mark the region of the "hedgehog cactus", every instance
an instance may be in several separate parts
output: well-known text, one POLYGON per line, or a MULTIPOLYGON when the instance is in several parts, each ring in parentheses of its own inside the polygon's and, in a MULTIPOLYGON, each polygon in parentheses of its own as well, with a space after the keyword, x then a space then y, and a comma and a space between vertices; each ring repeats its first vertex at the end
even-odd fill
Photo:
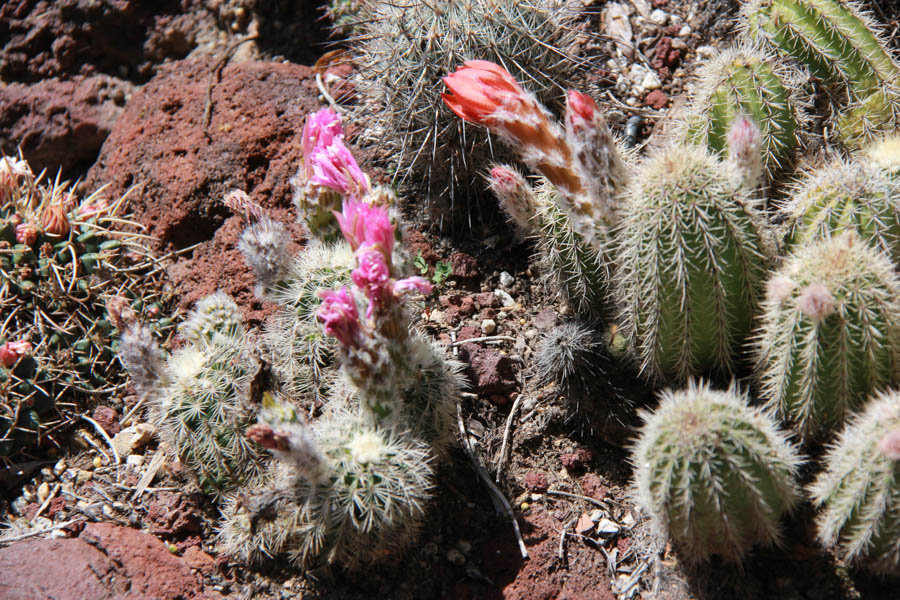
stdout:
POLYGON ((897 383, 900 358, 900 282, 887 256, 864 243, 854 231, 829 239, 821 240, 799 248, 769 280, 761 325, 756 337, 757 375, 761 383, 761 398, 805 439, 824 437, 840 426, 849 412, 860 408, 869 394, 897 383))
POLYGON ((727 136, 734 120, 744 114, 761 129, 760 151, 767 182, 774 181, 792 165, 795 153, 800 145, 803 121, 802 109, 808 101, 800 95, 805 82, 800 81, 797 73, 786 68, 776 59, 760 50, 747 46, 737 46, 721 53, 702 68, 691 102, 690 112, 683 121, 681 136, 686 141, 705 145, 712 151, 724 156, 728 149, 727 136))
POLYGON ((858 564, 884 574, 897 573, 900 568, 900 394, 894 390, 873 397, 863 412, 855 416, 842 432, 825 457, 825 468, 810 489, 814 505, 821 510, 817 521, 819 541, 827 547, 837 549, 839 556, 848 563, 858 564))
POLYGON ((518 76, 528 81, 542 103, 561 104, 560 88, 574 83, 584 71, 585 62, 574 55, 579 30, 577 6, 560 0, 523 3, 510 0, 491 1, 477 0, 470 2, 371 2, 361 3, 353 48, 360 75, 356 89, 360 99, 356 121, 366 124, 362 139, 391 148, 399 160, 398 177, 405 182, 422 182, 429 190, 428 198, 444 197, 443 210, 460 208, 454 201, 483 192, 472 185, 480 179, 477 172, 494 154, 485 132, 462 126, 440 104, 442 86, 440 78, 461 60, 486 59, 508 66, 518 76))
POLYGON ((837 128, 844 143, 853 148, 896 127, 896 109, 900 71, 877 31, 877 27, 856 3, 846 0, 749 0, 744 7, 745 26, 752 39, 771 45, 782 54, 792 57, 807 67, 812 74, 827 84, 845 86, 851 103, 838 118, 837 128))
POLYGON ((812 171, 798 184, 785 208, 790 226, 787 242, 788 247, 808 244, 815 240, 822 239, 846 230, 854 230, 868 243, 885 252, 896 262, 900 257, 900 180, 889 177, 883 168, 858 161, 848 162, 838 158, 825 168, 812 171))
POLYGON ((16 352, 20 358, 0 362, 0 458, 30 448, 36 441, 46 446, 54 441, 41 433, 59 421, 55 410, 58 402, 77 404, 97 393, 110 394, 126 382, 114 361, 113 329, 104 309, 104 298, 112 293, 124 294, 160 334, 170 329, 172 323, 161 314, 171 295, 164 293, 161 276, 139 236, 121 230, 130 223, 119 215, 122 201, 108 202, 102 195, 102 190, 81 199, 66 183, 35 178, 25 160, 0 156, 0 313, 0 346, 28 344, 28 352, 16 352))
POLYGON ((733 171, 700 146, 680 146, 663 150, 648 158, 635 177, 621 208, 617 242, 617 272, 614 279, 616 297, 621 309, 621 329, 636 354, 641 372, 652 378, 683 379, 694 373, 711 370, 729 373, 734 370, 735 360, 751 328, 754 309, 758 304, 767 264, 773 252, 771 233, 752 195, 733 171))
POLYGON ((768 413, 748 407, 746 396, 733 388, 726 391, 714 391, 704 384, 692 384, 684 391, 662 391, 659 407, 653 413, 643 412, 645 422, 633 451, 632 461, 635 466, 636 496, 640 506, 649 513, 655 526, 683 547, 685 559, 700 562, 708 560, 711 555, 720 555, 731 562, 740 562, 749 549, 756 544, 780 544, 779 518, 794 507, 799 499, 795 481, 801 459, 768 413))
POLYGON ((147 417, 158 429, 160 436, 196 477, 203 492, 218 496, 250 482, 259 474, 260 462, 258 450, 244 435, 254 418, 252 391, 253 383, 260 366, 252 351, 253 344, 239 318, 240 310, 226 294, 217 293, 198 302, 183 328, 190 343, 166 356, 133 314, 111 303, 110 311, 123 333, 120 342, 120 358, 133 377, 136 387, 148 400, 147 417))
POLYGON ((281 460, 270 473, 267 485, 229 503, 224 510, 226 516, 220 535, 226 552, 246 562, 257 564, 280 554, 289 554, 296 565, 307 568, 320 564, 336 563, 350 570, 356 570, 387 557, 396 556, 411 543, 422 523, 433 485, 432 455, 426 444, 412 437, 371 426, 361 415, 339 410, 308 428, 296 421, 263 420, 251 430, 250 435, 277 454, 281 460))

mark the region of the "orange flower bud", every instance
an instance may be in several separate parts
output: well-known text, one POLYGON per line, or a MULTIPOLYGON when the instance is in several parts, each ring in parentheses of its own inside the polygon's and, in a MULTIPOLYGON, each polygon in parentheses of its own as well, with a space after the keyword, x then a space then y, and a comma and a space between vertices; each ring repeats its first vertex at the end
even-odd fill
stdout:
POLYGON ((67 236, 70 230, 70 224, 64 206, 58 203, 54 203, 46 206, 42 214, 41 221, 44 232, 49 236, 54 237, 62 237, 67 236))

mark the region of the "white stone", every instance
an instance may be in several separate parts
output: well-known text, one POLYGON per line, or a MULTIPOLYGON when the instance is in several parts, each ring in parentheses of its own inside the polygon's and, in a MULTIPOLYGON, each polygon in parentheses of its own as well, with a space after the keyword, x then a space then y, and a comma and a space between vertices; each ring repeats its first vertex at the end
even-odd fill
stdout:
POLYGON ((481 324, 481 328, 482 332, 486 335, 492 335, 496 331, 497 327, 496 322, 492 319, 484 319, 481 324))
POLYGON ((710 58, 716 54, 716 50, 712 46, 704 45, 705 46, 700 46, 696 48, 697 55, 701 58, 710 58))
POLYGON ((119 457, 127 456, 150 441, 156 430, 154 426, 148 423, 141 423, 124 429, 115 435, 112 440, 112 444, 116 451, 119 457))
POLYGON ((505 290, 498 289, 493 292, 495 296, 499 298, 503 307, 509 307, 515 305, 515 301, 505 290))
POLYGON ((640 89, 643 91, 648 91, 660 88, 663 84, 656 73, 652 71, 648 71, 640 85, 640 89))
POLYGON ((503 270, 500 275, 500 282, 501 286, 505 287, 509 287, 513 284, 515 280, 513 276, 509 273, 503 270))
POLYGON ((609 519, 604 518, 600 520, 597 526, 597 533, 603 537, 610 537, 618 534, 621 529, 619 525, 609 519))
POLYGON ((131 454, 127 456, 126 463, 129 466, 136 469, 140 467, 143 463, 144 457, 143 455, 135 454, 131 454))
POLYGON ((669 19, 669 14, 664 11, 660 9, 656 9, 651 12, 649 16, 649 20, 653 23, 660 26, 665 26, 669 19))
POLYGON ((680 29, 678 32, 678 36, 681 37, 685 37, 691 34, 692 33, 692 29, 689 24, 684 24, 680 29))

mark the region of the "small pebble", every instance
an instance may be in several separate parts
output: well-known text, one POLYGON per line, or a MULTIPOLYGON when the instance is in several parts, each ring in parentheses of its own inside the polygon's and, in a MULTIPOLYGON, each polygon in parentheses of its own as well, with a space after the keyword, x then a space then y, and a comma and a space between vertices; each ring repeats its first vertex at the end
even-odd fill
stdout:
POLYGON ((494 295, 500 299, 502 306, 506 307, 513 306, 515 303, 514 299, 505 291, 500 289, 494 290, 494 295))
POLYGON ((640 89, 643 91, 650 91, 661 87, 662 83, 659 77, 656 73, 652 71, 648 71, 644 77, 640 85, 640 89))
POLYGON ((76 472, 76 485, 80 485, 92 479, 93 473, 90 471, 79 469, 76 472))
POLYGON ((33 502, 36 497, 36 493, 35 486, 30 484, 26 484, 23 488, 22 493, 22 498, 27 502, 33 502))
POLYGON ((65 459, 61 459, 54 465, 53 470, 54 474, 58 477, 63 474, 62 473, 66 471, 67 467, 67 463, 66 463, 65 459))
POLYGON ((481 324, 481 329, 484 334, 489 335, 493 334, 497 330, 496 322, 492 319, 484 319, 481 324))
POLYGON ((660 26, 664 26, 668 22, 669 18, 669 14, 664 11, 660 9, 656 9, 651 12, 649 16, 649 20, 653 23, 660 26))
POLYGON ((597 533, 604 537, 610 537, 618 534, 621 529, 619 525, 612 521, 604 518, 600 520, 597 526, 597 533))
POLYGON ((497 315, 497 318, 501 320, 505 319, 508 317, 508 313, 505 311, 499 311, 497 315))
POLYGON ((707 45, 703 45, 705 46, 700 46, 696 48, 697 55, 701 58, 710 58, 715 55, 716 51, 714 47, 707 45))
POLYGON ((685 37, 689 36, 692 32, 692 28, 688 24, 684 24, 680 29, 678 33, 679 38, 680 37, 685 37))
POLYGON ((604 513, 601 509, 596 509, 591 511, 590 516, 592 522, 597 523, 604 517, 604 513))
POLYGON ((132 454, 126 458, 126 464, 136 469, 142 465, 144 460, 144 455, 132 454))
POLYGON ((56 473, 49 467, 43 467, 40 472, 41 476, 44 481, 55 481, 57 477, 56 473))
POLYGON ((101 512, 106 516, 111 519, 115 518, 115 512, 113 508, 109 505, 108 504, 104 504, 101 509, 101 512))
POLYGON ((527 510, 530 506, 528 502, 522 502, 520 506, 521 510, 527 510))
POLYGON ((93 464, 94 468, 99 468, 102 466, 103 462, 101 457, 99 456, 95 456, 93 460, 93 464))
POLYGON ((505 287, 509 287, 513 284, 515 280, 513 276, 504 270, 500 275, 500 282, 501 286, 505 287))
POLYGON ((49 483, 45 481, 46 482, 41 483, 37 490, 37 497, 38 501, 42 503, 47 500, 50 494, 50 488, 49 483))
POLYGON ((635 525, 635 519, 631 512, 628 512, 622 519, 622 524, 629 528, 635 525))
POLYGON ((459 540, 457 543, 458 548, 462 551, 462 552, 467 553, 471 550, 472 546, 468 541, 463 540, 459 540))

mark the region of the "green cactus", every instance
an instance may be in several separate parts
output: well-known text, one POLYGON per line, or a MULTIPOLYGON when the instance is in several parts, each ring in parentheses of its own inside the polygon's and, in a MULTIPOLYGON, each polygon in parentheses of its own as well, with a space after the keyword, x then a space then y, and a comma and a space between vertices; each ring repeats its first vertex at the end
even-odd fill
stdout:
POLYGON ((836 159, 824 168, 811 169, 796 186, 784 209, 789 227, 786 243, 788 249, 831 236, 850 229, 854 230, 868 243, 883 251, 896 262, 900 259, 900 181, 890 177, 880 167, 862 162, 836 159))
POLYGON ((362 4, 357 35, 351 44, 359 67, 357 121, 365 125, 362 140, 388 147, 398 159, 397 177, 402 181, 428 187, 429 198, 442 200, 436 208, 447 218, 464 216, 470 207, 460 200, 483 193, 477 171, 501 148, 489 145, 486 131, 462 125, 441 102, 442 78, 464 60, 487 59, 507 66, 545 104, 559 107, 562 97, 560 90, 570 87, 583 75, 586 63, 574 55, 579 29, 577 12, 564 1, 550 0, 529 3, 477 0, 470 2, 431 3, 418 1, 401 4, 381 1, 362 4))
POLYGON ((874 166, 878 168, 889 177, 896 181, 900 181, 900 134, 895 132, 884 137, 869 145, 862 150, 860 160, 867 160, 874 166))
POLYGON ((755 340, 757 361, 756 372, 761 386, 760 397, 804 439, 824 437, 840 426, 849 412, 860 408, 870 394, 896 383, 900 364, 900 282, 887 256, 864 243, 854 231, 833 238, 817 241, 799 248, 769 280, 761 324, 755 340))
POLYGON ((328 245, 313 240, 296 258, 284 285, 274 291, 272 298, 280 307, 265 325, 263 338, 273 370, 287 395, 304 404, 313 403, 326 396, 330 384, 335 376, 334 361, 335 345, 333 339, 325 335, 315 315, 320 303, 318 293, 322 290, 333 289, 350 283, 350 273, 355 266, 353 252, 344 241, 328 245))
POLYGON ((795 153, 801 145, 802 126, 806 122, 802 110, 809 100, 803 96, 804 83, 797 72, 787 68, 771 55, 750 46, 737 46, 724 51, 702 67, 687 116, 682 122, 680 137, 686 141, 707 146, 710 150, 723 156, 727 155, 727 137, 733 121, 740 115, 747 115, 761 130, 760 150, 767 182, 774 181, 793 165, 795 153))
POLYGON ((0 364, 0 458, 29 450, 36 444, 48 446, 58 443, 44 432, 63 422, 59 405, 80 406, 96 394, 110 394, 121 390, 126 381, 115 360, 114 332, 103 305, 109 294, 124 294, 160 337, 170 333, 173 323, 163 315, 173 295, 164 289, 164 272, 157 268, 141 236, 124 231, 131 223, 121 214, 122 200, 108 202, 101 189, 87 197, 79 197, 67 183, 34 177, 26 161, 0 155, 0 313, 0 343, 27 342, 31 346, 27 354, 14 364, 0 364))
POLYGON ((783 54, 792 57, 807 67, 812 74, 827 84, 845 86, 851 103, 838 118, 837 129, 842 140, 849 148, 855 148, 866 141, 892 130, 896 127, 899 70, 874 22, 855 3, 848 0, 750 0, 744 6, 744 22, 750 37, 770 45, 783 54))
POLYGON ((900 394, 894 390, 877 395, 870 400, 864 412, 854 417, 825 456, 825 469, 810 488, 813 503, 820 511, 817 519, 818 539, 828 548, 837 550, 839 556, 848 563, 857 564, 884 574, 897 573, 900 568, 900 394))
POLYGON ((621 220, 617 232, 615 295, 621 310, 620 321, 622 334, 629 340, 643 374, 654 379, 683 379, 695 373, 712 370, 731 374, 742 345, 751 329, 754 309, 757 305, 768 262, 773 253, 771 231, 757 208, 758 202, 742 184, 738 176, 701 146, 666 147, 648 158, 635 176, 620 209, 621 220))
POLYGON ((684 391, 662 391, 660 405, 655 411, 642 413, 645 423, 633 450, 637 502, 651 517, 656 528, 683 547, 685 559, 696 562, 706 561, 714 554, 733 562, 740 562, 751 546, 780 544, 779 518, 794 507, 799 499, 795 481, 801 459, 768 413, 748 407, 746 395, 733 388, 723 392, 712 390, 705 384, 692 384, 684 391))
POLYGON ((123 361, 149 395, 148 418, 157 427, 160 436, 196 477, 201 490, 216 497, 253 481, 258 475, 261 462, 257 448, 244 436, 255 417, 252 395, 253 382, 260 366, 252 351, 253 343, 242 323, 237 320, 239 309, 227 295, 219 293, 200 301, 190 315, 183 330, 188 332, 190 344, 168 355, 164 368, 142 366, 149 351, 137 351, 147 343, 138 336, 140 330, 130 330, 122 337, 123 361), (155 374, 157 381, 153 386, 141 372, 155 374))
POLYGON ((433 486, 432 457, 427 445, 406 434, 372 427, 360 414, 340 410, 313 424, 311 434, 305 434, 302 427, 292 423, 272 423, 274 434, 291 440, 292 451, 283 453, 284 464, 276 466, 265 485, 226 505, 220 538, 227 553, 247 562, 257 564, 274 556, 288 554, 299 567, 308 568, 320 564, 338 564, 352 571, 396 555, 411 543, 421 525, 433 486), (296 466, 305 466, 305 473, 298 477, 296 466))

